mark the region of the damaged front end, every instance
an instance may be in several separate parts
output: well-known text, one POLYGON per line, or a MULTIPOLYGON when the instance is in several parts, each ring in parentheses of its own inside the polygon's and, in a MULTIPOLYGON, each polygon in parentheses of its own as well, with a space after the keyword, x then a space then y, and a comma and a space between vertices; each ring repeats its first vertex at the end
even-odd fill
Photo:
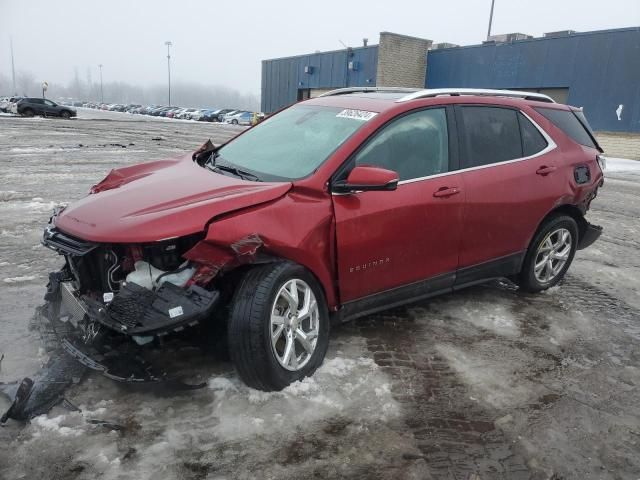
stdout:
POLYGON ((211 284, 216 271, 209 266, 185 259, 184 255, 202 240, 203 235, 193 235, 146 244, 107 244, 88 242, 71 236, 56 228, 53 222, 45 229, 42 244, 64 256, 65 264, 61 271, 50 273, 47 293, 45 314, 64 350, 86 366, 116 380, 126 382, 167 381, 166 375, 156 373, 142 358, 143 346, 161 343, 164 336, 194 326, 211 316, 218 305, 222 293, 211 284))

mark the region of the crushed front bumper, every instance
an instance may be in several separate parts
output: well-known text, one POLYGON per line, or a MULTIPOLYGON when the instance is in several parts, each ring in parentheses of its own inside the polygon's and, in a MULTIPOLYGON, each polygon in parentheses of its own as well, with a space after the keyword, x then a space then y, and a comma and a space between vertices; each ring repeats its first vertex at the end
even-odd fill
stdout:
POLYGON ((171 332, 177 332, 211 317, 220 299, 220 292, 206 290, 195 285, 184 288, 165 282, 155 291, 148 290, 131 282, 122 287, 110 302, 106 303, 78 293, 62 272, 50 274, 50 280, 45 298, 47 305, 42 310, 45 319, 52 327, 51 331, 61 348, 83 365, 113 380, 129 383, 141 383, 148 382, 169 384, 178 389, 202 388, 202 384, 190 385, 170 377, 165 373, 158 373, 144 360, 146 349, 141 346, 171 332))
POLYGON ((195 285, 185 288, 169 283, 164 283, 155 291, 151 291, 134 283, 129 283, 122 287, 109 303, 102 302, 85 295, 79 295, 73 288, 70 282, 58 282, 51 280, 47 299, 59 298, 66 314, 70 315, 75 323, 85 320, 96 322, 109 329, 125 335, 140 337, 145 336, 160 336, 183 330, 187 326, 192 326, 210 316, 218 303, 220 296, 219 291, 209 291, 195 285))

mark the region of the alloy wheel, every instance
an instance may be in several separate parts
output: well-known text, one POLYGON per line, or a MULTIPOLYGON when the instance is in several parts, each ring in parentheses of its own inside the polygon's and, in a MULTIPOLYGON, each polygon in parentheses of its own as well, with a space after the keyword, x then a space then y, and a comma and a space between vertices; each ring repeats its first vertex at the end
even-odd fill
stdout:
POLYGON ((318 341, 320 316, 316 298, 310 286, 301 279, 291 279, 280 288, 276 296, 272 307, 270 319, 270 329, 272 350, 279 364, 284 368, 290 371, 297 371, 305 367, 313 355, 318 341))
POLYGON ((565 228, 560 228, 550 232, 540 244, 536 253, 534 268, 534 273, 536 280, 542 284, 546 284, 552 282, 560 273, 568 261, 571 253, 573 240, 570 231, 565 228))

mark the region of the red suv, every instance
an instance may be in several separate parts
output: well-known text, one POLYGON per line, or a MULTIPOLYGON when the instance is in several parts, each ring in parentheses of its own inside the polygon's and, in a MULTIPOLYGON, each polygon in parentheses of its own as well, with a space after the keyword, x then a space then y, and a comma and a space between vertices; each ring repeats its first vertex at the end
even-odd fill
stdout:
POLYGON ((492 90, 420 90, 367 88, 338 90, 289 107, 219 147, 208 143, 192 155, 112 170, 85 198, 55 213, 45 231, 43 243, 66 257, 63 269, 50 275, 46 312, 50 322, 67 325, 61 338, 64 348, 87 365, 116 379, 131 381, 147 379, 118 369, 109 359, 116 352, 138 352, 146 346, 162 346, 161 337, 197 324, 220 327, 239 375, 251 388, 276 391, 314 372, 322 362, 328 345, 330 324, 502 277, 512 279, 523 291, 534 292, 554 286, 567 271, 576 251, 596 241, 602 229, 588 223, 584 216, 603 181, 601 151, 582 112, 535 93, 492 90))

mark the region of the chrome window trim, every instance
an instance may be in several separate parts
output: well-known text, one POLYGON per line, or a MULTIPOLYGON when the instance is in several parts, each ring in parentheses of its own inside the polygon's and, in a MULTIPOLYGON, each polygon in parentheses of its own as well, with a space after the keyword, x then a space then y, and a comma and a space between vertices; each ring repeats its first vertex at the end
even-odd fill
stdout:
MULTIPOLYGON (((535 128, 539 131, 547 143, 547 147, 533 155, 500 162, 493 163, 446 172, 404 180, 398 181, 398 188, 402 185, 457 174, 498 166, 529 160, 546 154, 556 149, 557 145, 545 130, 525 112, 519 109, 515 109, 533 124, 535 128)), ((331 192, 331 196, 335 195, 337 196, 357 194, 363 192, 345 192, 343 193, 331 192)))
POLYGON ((537 124, 530 116, 521 110, 516 110, 530 121, 534 126, 542 135, 547 142, 547 147, 535 154, 526 157, 522 157, 510 160, 472 167, 421 177, 399 181, 398 186, 434 178, 436 178, 488 168, 529 160, 544 155, 557 148, 557 145, 544 129, 537 124))

